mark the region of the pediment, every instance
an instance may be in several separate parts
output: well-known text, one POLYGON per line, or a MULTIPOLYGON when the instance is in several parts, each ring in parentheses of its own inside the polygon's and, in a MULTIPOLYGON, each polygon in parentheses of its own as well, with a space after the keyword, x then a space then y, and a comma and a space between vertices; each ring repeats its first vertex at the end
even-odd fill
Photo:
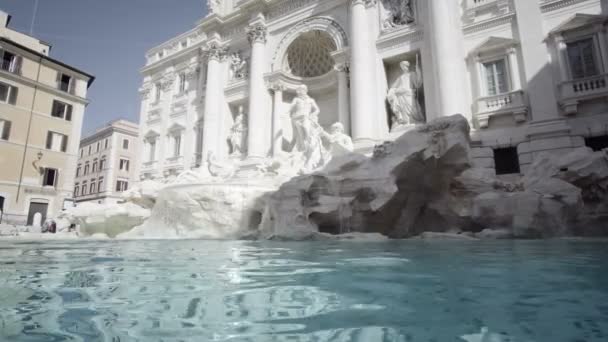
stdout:
POLYGON ((501 37, 497 37, 491 36, 483 41, 483 42, 474 48, 471 52, 471 54, 477 54, 485 52, 498 50, 502 49, 506 49, 517 45, 518 41, 513 39, 501 37))
POLYGON ((153 130, 149 130, 145 135, 144 137, 147 139, 150 138, 154 138, 160 136, 160 135, 157 131, 153 130))
POLYGON ((549 33, 549 36, 565 32, 570 31, 597 24, 605 23, 607 20, 606 16, 598 15, 585 14, 577 13, 559 25, 549 33))

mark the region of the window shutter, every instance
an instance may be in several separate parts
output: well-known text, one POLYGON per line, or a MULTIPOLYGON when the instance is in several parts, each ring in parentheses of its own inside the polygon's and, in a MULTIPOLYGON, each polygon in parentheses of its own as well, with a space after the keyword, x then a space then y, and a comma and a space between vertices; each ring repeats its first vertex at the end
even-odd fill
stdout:
POLYGON ((55 100, 53 100, 51 112, 51 116, 56 117, 61 117, 60 112, 58 106, 59 108, 59 103, 55 100))
POLYGON ((120 181, 117 181, 116 186, 116 191, 119 192, 120 192, 120 181))
POLYGON ((58 175, 59 171, 58 170, 54 170, 53 175, 54 175, 53 179, 53 183, 52 185, 56 187, 58 186, 58 177, 59 179, 58 175))
POLYGON ((12 86, 10 87, 9 88, 9 101, 8 99, 9 104, 14 105, 16 104, 17 100, 18 92, 18 88, 13 86, 12 86))
POLYGON ((68 137, 65 135, 62 136, 62 141, 61 150, 62 152, 66 152, 67 151, 68 137))
POLYGON ((65 118, 67 121, 71 121, 72 119, 72 112, 73 108, 72 105, 67 105, 66 113, 65 118))
POLYGON ((69 89, 69 93, 73 95, 75 95, 76 91, 76 85, 77 81, 73 76, 70 80, 69 89))
POLYGON ((2 135, 2 139, 5 140, 9 140, 10 135, 11 123, 10 121, 4 121, 3 130, 1 133, 2 135))
POLYGON ((61 81, 62 73, 58 71, 57 70, 56 81, 56 86, 59 87, 61 83, 61 81))
POLYGON ((21 70, 23 58, 20 56, 16 56, 14 61, 13 72, 14 73, 19 75, 21 74, 21 70))
POLYGON ((48 131, 47 134, 46 145, 46 149, 48 149, 50 150, 52 146, 53 134, 52 132, 48 131))

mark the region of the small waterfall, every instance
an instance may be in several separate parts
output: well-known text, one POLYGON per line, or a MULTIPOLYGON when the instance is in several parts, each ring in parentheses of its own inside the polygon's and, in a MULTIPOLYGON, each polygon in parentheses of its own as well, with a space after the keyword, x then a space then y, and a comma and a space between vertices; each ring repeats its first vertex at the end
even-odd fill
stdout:
POLYGON ((336 182, 332 180, 329 180, 329 191, 331 195, 337 198, 339 202, 337 206, 338 221, 339 227, 339 234, 345 234, 350 233, 350 226, 348 220, 350 216, 350 209, 349 204, 341 198, 342 186, 340 182, 336 182))

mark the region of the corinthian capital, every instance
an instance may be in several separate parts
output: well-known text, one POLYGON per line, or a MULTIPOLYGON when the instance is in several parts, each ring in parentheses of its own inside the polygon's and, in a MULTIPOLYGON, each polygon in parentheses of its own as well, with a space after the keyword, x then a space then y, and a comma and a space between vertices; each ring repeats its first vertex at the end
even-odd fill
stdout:
POLYGON ((222 46, 216 43, 213 43, 208 45, 204 52, 208 58, 210 60, 214 59, 220 61, 227 57, 228 47, 224 46, 222 46))
POLYGON ((281 92, 286 90, 286 86, 283 82, 279 81, 273 81, 275 82, 271 82, 268 84, 268 88, 273 91, 278 92, 280 91, 281 92))
POLYGON ((353 6, 362 4, 365 5, 367 7, 371 7, 376 5, 377 4, 377 0, 351 0, 350 2, 352 7, 353 6))
POLYGON ((258 42, 264 43, 265 44, 267 40, 267 30, 266 26, 260 23, 258 23, 247 27, 247 33, 248 39, 251 45, 252 44, 258 42))

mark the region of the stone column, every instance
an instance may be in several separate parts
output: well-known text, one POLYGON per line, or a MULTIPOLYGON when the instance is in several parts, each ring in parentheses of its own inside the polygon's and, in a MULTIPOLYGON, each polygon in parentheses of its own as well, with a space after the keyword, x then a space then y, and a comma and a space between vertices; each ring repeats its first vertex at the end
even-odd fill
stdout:
POLYGON ((521 90, 522 86, 520 76, 520 71, 517 50, 515 47, 509 48, 508 55, 509 61, 511 74, 512 90, 521 90))
POLYGON ((264 79, 265 46, 267 38, 267 29, 263 23, 256 23, 251 25, 247 29, 247 34, 251 46, 250 79, 249 86, 249 105, 248 128, 248 144, 247 149, 249 158, 263 158, 267 156, 265 140, 266 139, 265 132, 266 113, 265 102, 267 92, 264 79))
POLYGON ((540 7, 536 1, 522 0, 514 0, 513 3, 517 14, 519 27, 518 32, 520 32, 519 37, 523 59, 523 67, 526 73, 526 82, 531 114, 533 121, 542 121, 551 120, 559 118, 559 113, 558 102, 555 93, 555 87, 552 70, 549 66, 549 61, 547 57, 547 47, 544 41, 546 35, 542 27, 539 23, 543 17, 540 7))
POLYGON ((283 135, 281 119, 281 106, 283 102, 283 91, 285 90, 285 86, 280 82, 276 82, 271 84, 270 88, 273 92, 273 106, 272 129, 272 155, 275 157, 279 155, 282 151, 282 147, 283 135))
POLYGON ((349 135, 351 134, 349 95, 348 72, 349 72, 347 63, 342 63, 335 66, 335 70, 337 71, 338 85, 338 106, 339 120, 343 125, 345 129, 345 133, 349 135))
POLYGON ((204 116, 202 156, 203 164, 207 161, 209 152, 217 153, 218 149, 219 134, 220 134, 219 126, 221 118, 221 105, 220 101, 222 89, 221 84, 221 71, 222 69, 221 62, 226 55, 227 49, 216 44, 212 44, 208 48, 206 52, 208 60, 206 88, 204 110, 204 116))
POLYGON ((459 113, 471 120, 471 111, 467 103, 468 93, 464 91, 466 82, 468 82, 465 65, 465 58, 461 18, 459 5, 459 1, 451 0, 428 0, 428 14, 429 32, 426 33, 432 56, 432 67, 429 69, 434 71, 434 78, 438 115, 445 116, 459 113))
POLYGON ((565 82, 569 80, 569 75, 567 59, 567 48, 566 44, 561 36, 556 37, 555 43, 557 60, 559 65, 560 77, 560 81, 561 83, 565 82))
POLYGON ((377 99, 375 95, 376 85, 376 64, 372 54, 375 49, 370 33, 368 11, 368 7, 376 5, 377 0, 351 0, 350 36, 351 40, 351 61, 350 65, 351 75, 351 123, 352 135, 355 142, 373 142, 375 137, 375 129, 377 126, 374 120, 378 119, 375 115, 377 112, 377 99))
POLYGON ((600 52, 602 57, 601 60, 603 64, 602 65, 603 68, 602 73, 605 73, 604 74, 608 73, 608 42, 606 28, 604 25, 599 25, 598 30, 598 36, 600 52))

